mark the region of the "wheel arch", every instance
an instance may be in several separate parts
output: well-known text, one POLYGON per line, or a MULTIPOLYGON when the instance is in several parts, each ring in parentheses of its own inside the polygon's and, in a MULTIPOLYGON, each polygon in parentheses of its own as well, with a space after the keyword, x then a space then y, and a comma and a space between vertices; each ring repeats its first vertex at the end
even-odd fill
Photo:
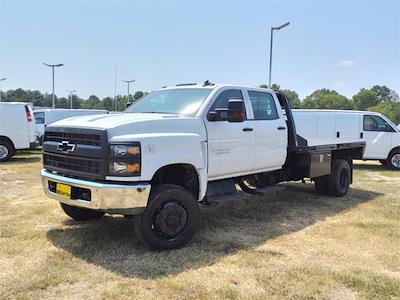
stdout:
POLYGON ((154 174, 151 180, 152 187, 158 186, 162 184, 174 184, 186 188, 190 192, 191 192, 196 199, 199 200, 200 194, 200 175, 197 170, 193 165, 185 163, 173 163, 175 164, 170 164, 160 167, 154 174))
POLYGON ((388 160, 392 154, 397 151, 400 151, 400 146, 397 146, 393 148, 389 153, 387 157, 388 160))
POLYGON ((13 148, 13 152, 14 152, 16 151, 15 146, 11 139, 9 137, 0 135, 0 141, 4 141, 9 143, 11 144, 13 148))

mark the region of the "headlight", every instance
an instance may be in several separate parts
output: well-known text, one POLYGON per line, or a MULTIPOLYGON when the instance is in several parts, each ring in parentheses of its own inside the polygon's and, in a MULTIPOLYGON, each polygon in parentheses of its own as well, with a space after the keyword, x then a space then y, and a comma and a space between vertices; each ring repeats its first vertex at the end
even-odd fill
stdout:
POLYGON ((131 156, 140 155, 140 146, 138 145, 126 145, 116 144, 110 146, 110 151, 112 156, 131 156))
POLYGON ((132 142, 134 143, 118 144, 110 144, 109 163, 109 167, 108 174, 112 176, 140 176, 141 170, 141 150, 139 142, 132 142))
POLYGON ((134 176, 140 174, 140 163, 136 163, 116 162, 110 162, 109 165, 109 171, 110 175, 123 176, 134 176))

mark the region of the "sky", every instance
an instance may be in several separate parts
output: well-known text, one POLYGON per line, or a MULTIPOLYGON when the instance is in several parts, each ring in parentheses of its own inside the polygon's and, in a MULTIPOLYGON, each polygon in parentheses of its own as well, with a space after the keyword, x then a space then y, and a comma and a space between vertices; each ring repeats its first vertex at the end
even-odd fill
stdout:
POLYGON ((302 98, 319 88, 333 89, 350 98, 362 88, 369 88, 376 84, 388 86, 400 93, 400 1, 196 1, 36 1, 0 0, 0 78, 7 77, 2 83, 2 90, 21 88, 51 93, 51 69, 44 66, 43 62, 54 64, 61 63, 65 65, 55 70, 55 92, 59 97, 67 95, 67 90, 76 90, 79 96, 86 98, 93 94, 100 97, 113 96, 115 72, 117 68, 117 94, 126 94, 126 84, 120 80, 137 80, 131 87, 131 94, 138 90, 151 91, 166 85, 193 82, 201 83, 207 80, 217 83, 225 83, 252 86, 268 83, 270 28, 288 22, 289 26, 274 33, 272 81, 284 88, 295 90, 302 98))

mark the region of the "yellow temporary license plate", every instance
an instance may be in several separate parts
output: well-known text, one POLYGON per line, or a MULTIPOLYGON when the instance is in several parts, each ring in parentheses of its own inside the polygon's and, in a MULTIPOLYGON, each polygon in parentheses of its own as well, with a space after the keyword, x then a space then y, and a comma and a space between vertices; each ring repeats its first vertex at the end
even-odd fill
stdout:
POLYGON ((71 186, 59 183, 57 183, 56 188, 56 193, 61 196, 70 199, 71 197, 71 186))

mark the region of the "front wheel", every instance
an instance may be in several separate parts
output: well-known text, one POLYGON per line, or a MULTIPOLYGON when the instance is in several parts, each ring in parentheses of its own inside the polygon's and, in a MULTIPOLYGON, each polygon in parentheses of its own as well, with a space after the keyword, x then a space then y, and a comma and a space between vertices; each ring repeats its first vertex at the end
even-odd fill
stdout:
POLYGON ((391 153, 390 154, 386 162, 386 165, 390 168, 396 170, 400 170, 400 150, 396 150, 398 151, 394 151, 391 153))
POLYGON ((183 246, 189 242, 197 230, 199 214, 197 202, 195 198, 189 191, 182 187, 170 184, 163 184, 152 189, 147 207, 141 215, 135 216, 135 230, 138 237, 146 246, 154 250, 159 250, 179 248, 183 246))
POLYGON ((100 218, 105 214, 102 212, 98 212, 98 211, 80 208, 68 205, 60 202, 60 205, 64 212, 71 218, 77 221, 86 221, 92 219, 96 219, 100 218))

